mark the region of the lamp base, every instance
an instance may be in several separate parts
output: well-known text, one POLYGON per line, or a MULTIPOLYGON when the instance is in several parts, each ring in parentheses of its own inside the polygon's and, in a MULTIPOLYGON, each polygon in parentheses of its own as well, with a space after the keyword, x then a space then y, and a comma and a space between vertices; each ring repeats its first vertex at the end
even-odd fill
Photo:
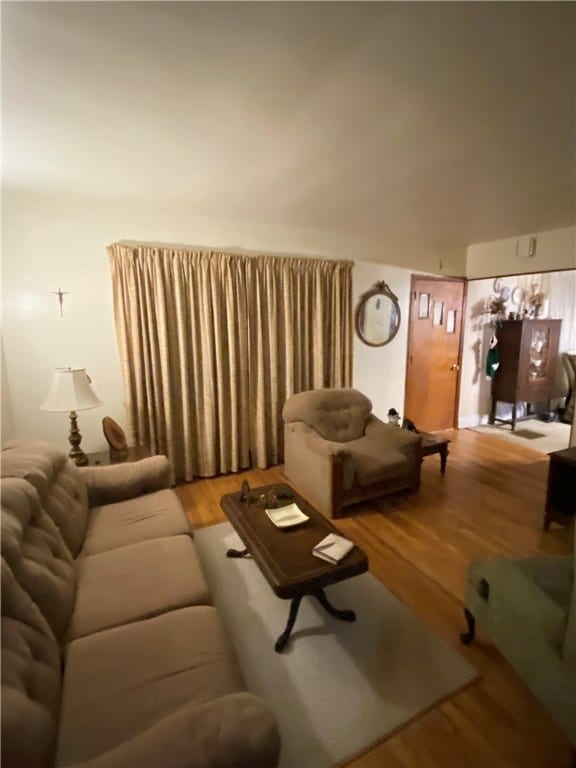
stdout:
POLYGON ((88 464, 88 456, 84 453, 80 447, 82 437, 77 425, 77 415, 75 411, 70 411, 69 415, 70 421, 70 431, 68 439, 72 447, 69 453, 69 456, 77 466, 84 466, 88 464))

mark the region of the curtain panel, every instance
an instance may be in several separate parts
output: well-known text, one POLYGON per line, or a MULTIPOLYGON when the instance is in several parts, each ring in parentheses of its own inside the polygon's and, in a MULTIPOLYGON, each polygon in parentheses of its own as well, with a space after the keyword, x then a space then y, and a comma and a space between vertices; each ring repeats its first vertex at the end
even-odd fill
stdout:
POLYGON ((286 399, 292 394, 311 389, 350 386, 352 377, 351 262, 324 261, 307 258, 260 256, 250 262, 248 324, 250 356, 249 382, 251 415, 251 448, 254 464, 263 468, 283 461, 283 433, 282 410, 286 399))
POLYGON ((112 276, 115 321, 123 376, 129 435, 136 443, 149 445, 153 451, 169 455, 176 478, 186 480, 244 469, 254 465, 264 468, 282 461, 283 433, 281 410, 288 395, 311 388, 350 386, 352 373, 351 281, 352 263, 283 257, 261 256, 138 245, 114 244, 107 248, 112 276))

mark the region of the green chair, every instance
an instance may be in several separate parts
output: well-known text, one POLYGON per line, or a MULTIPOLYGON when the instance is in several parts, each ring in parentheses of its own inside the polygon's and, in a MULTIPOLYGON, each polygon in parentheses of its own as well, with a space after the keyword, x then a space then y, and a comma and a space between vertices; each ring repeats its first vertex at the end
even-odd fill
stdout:
POLYGON ((519 560, 502 557, 471 563, 469 567, 465 603, 465 612, 469 630, 460 637, 466 645, 474 639, 476 621, 487 632, 503 655, 525 682, 573 744, 576 745, 576 591, 574 587, 574 554, 564 557, 541 557, 519 560))

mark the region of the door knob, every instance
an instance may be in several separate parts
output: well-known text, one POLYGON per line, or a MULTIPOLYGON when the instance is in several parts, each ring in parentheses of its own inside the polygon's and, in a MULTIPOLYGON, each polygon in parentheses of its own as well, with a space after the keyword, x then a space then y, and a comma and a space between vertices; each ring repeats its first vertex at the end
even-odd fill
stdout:
POLYGON ((460 366, 457 364, 452 364, 451 366, 451 370, 454 371, 458 371, 460 370, 460 366))

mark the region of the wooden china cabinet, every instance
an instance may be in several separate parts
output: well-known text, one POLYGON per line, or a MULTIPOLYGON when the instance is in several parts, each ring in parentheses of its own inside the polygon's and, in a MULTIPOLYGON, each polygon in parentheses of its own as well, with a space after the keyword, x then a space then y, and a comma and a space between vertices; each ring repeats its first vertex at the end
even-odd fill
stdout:
POLYGON ((499 422, 511 424, 515 429, 517 418, 517 402, 526 402, 529 413, 531 403, 546 402, 550 411, 550 402, 554 396, 561 319, 525 319, 503 321, 497 331, 499 359, 500 364, 492 381, 492 399, 489 423, 499 422), (512 403, 512 418, 508 420, 495 417, 497 401, 512 403))

